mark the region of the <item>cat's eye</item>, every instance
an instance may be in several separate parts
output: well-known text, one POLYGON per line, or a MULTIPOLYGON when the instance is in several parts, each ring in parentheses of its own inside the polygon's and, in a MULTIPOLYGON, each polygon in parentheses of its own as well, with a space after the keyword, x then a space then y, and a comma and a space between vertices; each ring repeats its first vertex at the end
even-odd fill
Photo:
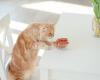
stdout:
POLYGON ((47 29, 47 28, 43 28, 43 32, 48 30, 47 29))

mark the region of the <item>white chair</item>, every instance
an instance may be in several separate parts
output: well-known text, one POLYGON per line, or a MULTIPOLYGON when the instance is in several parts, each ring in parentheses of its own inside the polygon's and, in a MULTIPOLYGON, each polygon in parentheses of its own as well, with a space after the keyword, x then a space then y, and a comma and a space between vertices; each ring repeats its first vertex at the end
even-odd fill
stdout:
POLYGON ((0 37, 1 35, 0 39, 1 37, 0 42, 0 80, 8 80, 6 78, 6 74, 5 70, 8 63, 10 59, 11 54, 13 45, 13 41, 12 34, 13 33, 19 34, 21 32, 17 30, 15 30, 10 28, 10 15, 8 14, 4 16, 0 21, 0 37))
POLYGON ((0 47, 2 50, 1 56, 2 58, 3 64, 5 64, 5 60, 7 53, 10 53, 11 49, 12 45, 13 47, 13 42, 11 33, 10 29, 9 25, 10 27, 10 15, 8 14, 4 16, 0 21, 0 33, 1 37, 0 42, 0 47), (8 45, 7 47, 6 40, 8 40, 8 45), (6 53, 6 54, 5 55, 5 53, 6 53))
POLYGON ((0 58, 0 80, 7 80, 5 66, 5 62, 6 54, 4 53, 9 53, 10 49, 9 48, 10 46, 7 47, 5 42, 6 40, 6 35, 10 36, 8 38, 9 42, 8 43, 12 46, 13 43, 12 40, 11 36, 9 32, 11 31, 9 31, 10 19, 10 15, 8 14, 4 16, 3 16, 0 21, 0 39, 1 37, 0 42, 0 55, 1 53, 0 58))

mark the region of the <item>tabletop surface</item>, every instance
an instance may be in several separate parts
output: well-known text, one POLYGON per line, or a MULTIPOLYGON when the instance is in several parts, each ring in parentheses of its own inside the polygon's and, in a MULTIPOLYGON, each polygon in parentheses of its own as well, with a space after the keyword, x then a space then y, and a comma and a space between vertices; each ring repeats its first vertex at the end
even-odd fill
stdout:
POLYGON ((62 14, 59 20, 58 21, 58 22, 55 26, 56 30, 55 28, 55 38, 63 37, 67 37, 70 43, 66 49, 56 49, 56 48, 49 50, 47 50, 40 61, 40 68, 61 69, 65 69, 71 71, 69 70, 74 71, 81 72, 95 74, 100 74, 100 38, 98 38, 94 37, 94 35, 92 29, 92 17, 91 15, 75 14, 69 14, 65 13, 67 14, 62 14))

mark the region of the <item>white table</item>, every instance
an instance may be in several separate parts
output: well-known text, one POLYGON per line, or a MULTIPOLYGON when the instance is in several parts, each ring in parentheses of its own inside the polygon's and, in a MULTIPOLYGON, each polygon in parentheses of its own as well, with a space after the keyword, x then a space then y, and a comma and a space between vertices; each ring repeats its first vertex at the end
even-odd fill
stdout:
POLYGON ((66 70, 66 72, 73 72, 73 76, 72 74, 70 78, 64 80, 100 80, 100 38, 95 38, 92 29, 92 17, 91 15, 75 14, 69 14, 65 13, 67 14, 62 14, 58 22, 55 27, 56 27, 55 36, 55 38, 63 36, 66 36, 69 40, 70 44, 69 45, 66 49, 61 50, 57 49, 53 49, 48 51, 46 51, 44 55, 40 61, 40 80, 49 80, 48 75, 48 71, 51 70, 66 70))

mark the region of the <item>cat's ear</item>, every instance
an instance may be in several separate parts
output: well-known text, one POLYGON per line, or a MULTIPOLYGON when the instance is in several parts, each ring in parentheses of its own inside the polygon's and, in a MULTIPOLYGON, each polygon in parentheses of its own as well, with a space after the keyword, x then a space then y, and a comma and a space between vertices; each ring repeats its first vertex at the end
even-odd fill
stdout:
POLYGON ((9 27, 10 23, 10 15, 8 14, 6 15, 5 16, 1 18, 0 23, 0 33, 1 31, 1 30, 6 29, 9 27))

